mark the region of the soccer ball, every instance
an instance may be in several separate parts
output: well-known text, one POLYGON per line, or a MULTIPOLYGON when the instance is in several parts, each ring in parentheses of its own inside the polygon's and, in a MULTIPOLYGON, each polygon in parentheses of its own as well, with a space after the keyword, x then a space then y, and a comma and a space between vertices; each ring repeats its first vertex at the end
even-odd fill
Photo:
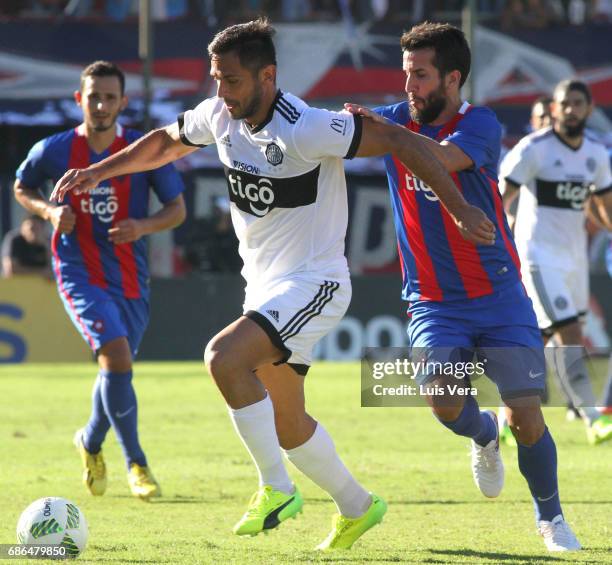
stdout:
POLYGON ((87 523, 83 514, 75 504, 63 498, 55 497, 47 497, 35 501, 26 508, 21 515, 17 525, 17 538, 19 543, 27 545, 42 544, 62 547, 61 554, 70 557, 77 557, 85 548, 88 536, 88 530, 87 523))

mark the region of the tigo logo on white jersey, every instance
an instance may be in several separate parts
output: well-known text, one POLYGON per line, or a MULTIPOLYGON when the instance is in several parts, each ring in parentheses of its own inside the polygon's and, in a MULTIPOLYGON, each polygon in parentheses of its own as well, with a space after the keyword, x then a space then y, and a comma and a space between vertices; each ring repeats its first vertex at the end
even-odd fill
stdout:
POLYGON ((263 216, 269 212, 270 206, 274 201, 274 193, 272 189, 272 182, 267 177, 259 177, 256 183, 252 182, 248 182, 243 185, 242 179, 240 175, 230 172, 227 176, 233 195, 238 196, 242 199, 248 200, 250 209, 252 213, 258 216, 263 216))
POLYGON ((407 173, 405 176, 406 188, 411 191, 423 192, 425 197, 430 201, 433 202, 439 201, 439 198, 435 195, 430 187, 419 178, 411 175, 407 173))
POLYGON ((584 203, 589 193, 589 187, 579 184, 574 184, 570 182, 563 182, 556 185, 556 195, 559 200, 568 201, 573 209, 578 210, 582 210, 584 206, 584 203))

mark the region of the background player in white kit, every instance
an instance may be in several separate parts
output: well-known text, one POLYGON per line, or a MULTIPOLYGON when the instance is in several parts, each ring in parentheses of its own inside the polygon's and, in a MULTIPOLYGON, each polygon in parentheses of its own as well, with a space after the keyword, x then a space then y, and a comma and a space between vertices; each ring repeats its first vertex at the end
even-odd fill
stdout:
POLYGON ((580 413, 587 426, 587 438, 594 444, 612 438, 612 419, 598 412, 587 369, 580 320, 587 313, 589 292, 589 273, 584 209, 586 205, 594 208, 601 217, 609 222, 612 208, 612 177, 606 148, 583 134, 586 122, 593 109, 591 93, 583 82, 567 79, 556 86, 551 107, 554 125, 537 131, 522 139, 506 157, 501 166, 500 177, 505 184, 504 201, 507 210, 515 197, 520 194, 514 230, 516 244, 521 260, 523 281, 530 296, 545 340, 553 336, 561 346, 555 353, 556 370, 565 393, 580 413))
POLYGON ((211 76, 217 81, 218 95, 179 117, 178 123, 155 131, 122 152, 87 169, 69 171, 57 184, 52 197, 62 198, 68 190, 87 191, 106 178, 160 166, 213 142, 225 167, 233 221, 239 240, 247 282, 244 315, 217 334, 206 347, 205 363, 229 406, 230 415, 259 472, 260 487, 234 531, 237 535, 255 535, 295 515, 303 508, 300 493, 290 480, 282 460, 282 449, 293 464, 331 496, 338 506, 331 533, 318 549, 349 548, 364 532, 381 521, 387 507, 382 499, 366 491, 352 476, 337 455, 333 441, 322 426, 305 411, 304 376, 310 364, 313 345, 341 319, 350 302, 350 280, 343 248, 347 222, 346 188, 341 158, 393 153, 433 189, 466 238, 477 244, 491 244, 495 239, 494 227, 482 211, 466 202, 448 174, 415 134, 402 127, 365 121, 351 115, 310 108, 301 100, 276 88, 276 60, 271 27, 264 19, 230 27, 218 33, 210 44, 211 76))

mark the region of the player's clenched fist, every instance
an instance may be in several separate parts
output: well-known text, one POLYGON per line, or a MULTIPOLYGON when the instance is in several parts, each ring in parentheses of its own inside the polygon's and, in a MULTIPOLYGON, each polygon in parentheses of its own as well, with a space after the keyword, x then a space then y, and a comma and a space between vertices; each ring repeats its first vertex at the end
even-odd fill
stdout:
POLYGON ((68 234, 72 232, 75 226, 76 216, 74 212, 70 206, 59 206, 52 209, 49 215, 49 220, 55 229, 60 233, 64 233, 68 234))
POLYGON ((73 191, 77 194, 88 191, 96 187, 99 182, 99 177, 92 169, 69 169, 56 184, 50 198, 61 203, 66 193, 73 191))
POLYGON ((453 218, 462 236, 467 240, 477 245, 492 245, 495 241, 495 226, 481 209, 472 205, 468 205, 461 213, 453 218))
POLYGON ((142 222, 135 219, 128 219, 130 218, 118 221, 108 232, 109 240, 116 245, 134 242, 141 238, 144 234, 142 222))

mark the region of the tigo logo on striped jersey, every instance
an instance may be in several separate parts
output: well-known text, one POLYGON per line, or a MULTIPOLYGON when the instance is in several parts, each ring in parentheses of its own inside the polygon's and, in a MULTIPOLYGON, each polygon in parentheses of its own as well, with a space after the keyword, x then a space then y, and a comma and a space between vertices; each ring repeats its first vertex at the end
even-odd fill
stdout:
POLYGON ((406 173, 405 177, 406 187, 408 190, 418 192, 423 192, 425 198, 432 202, 440 201, 439 199, 428 185, 419 178, 408 173, 406 173))
POLYGON ((115 194, 115 188, 111 186, 99 186, 92 190, 88 194, 89 198, 83 198, 80 202, 81 212, 83 213, 97 216, 100 221, 106 223, 111 223, 119 207, 118 197, 115 194), (106 196, 107 200, 95 200, 94 196, 106 196))

